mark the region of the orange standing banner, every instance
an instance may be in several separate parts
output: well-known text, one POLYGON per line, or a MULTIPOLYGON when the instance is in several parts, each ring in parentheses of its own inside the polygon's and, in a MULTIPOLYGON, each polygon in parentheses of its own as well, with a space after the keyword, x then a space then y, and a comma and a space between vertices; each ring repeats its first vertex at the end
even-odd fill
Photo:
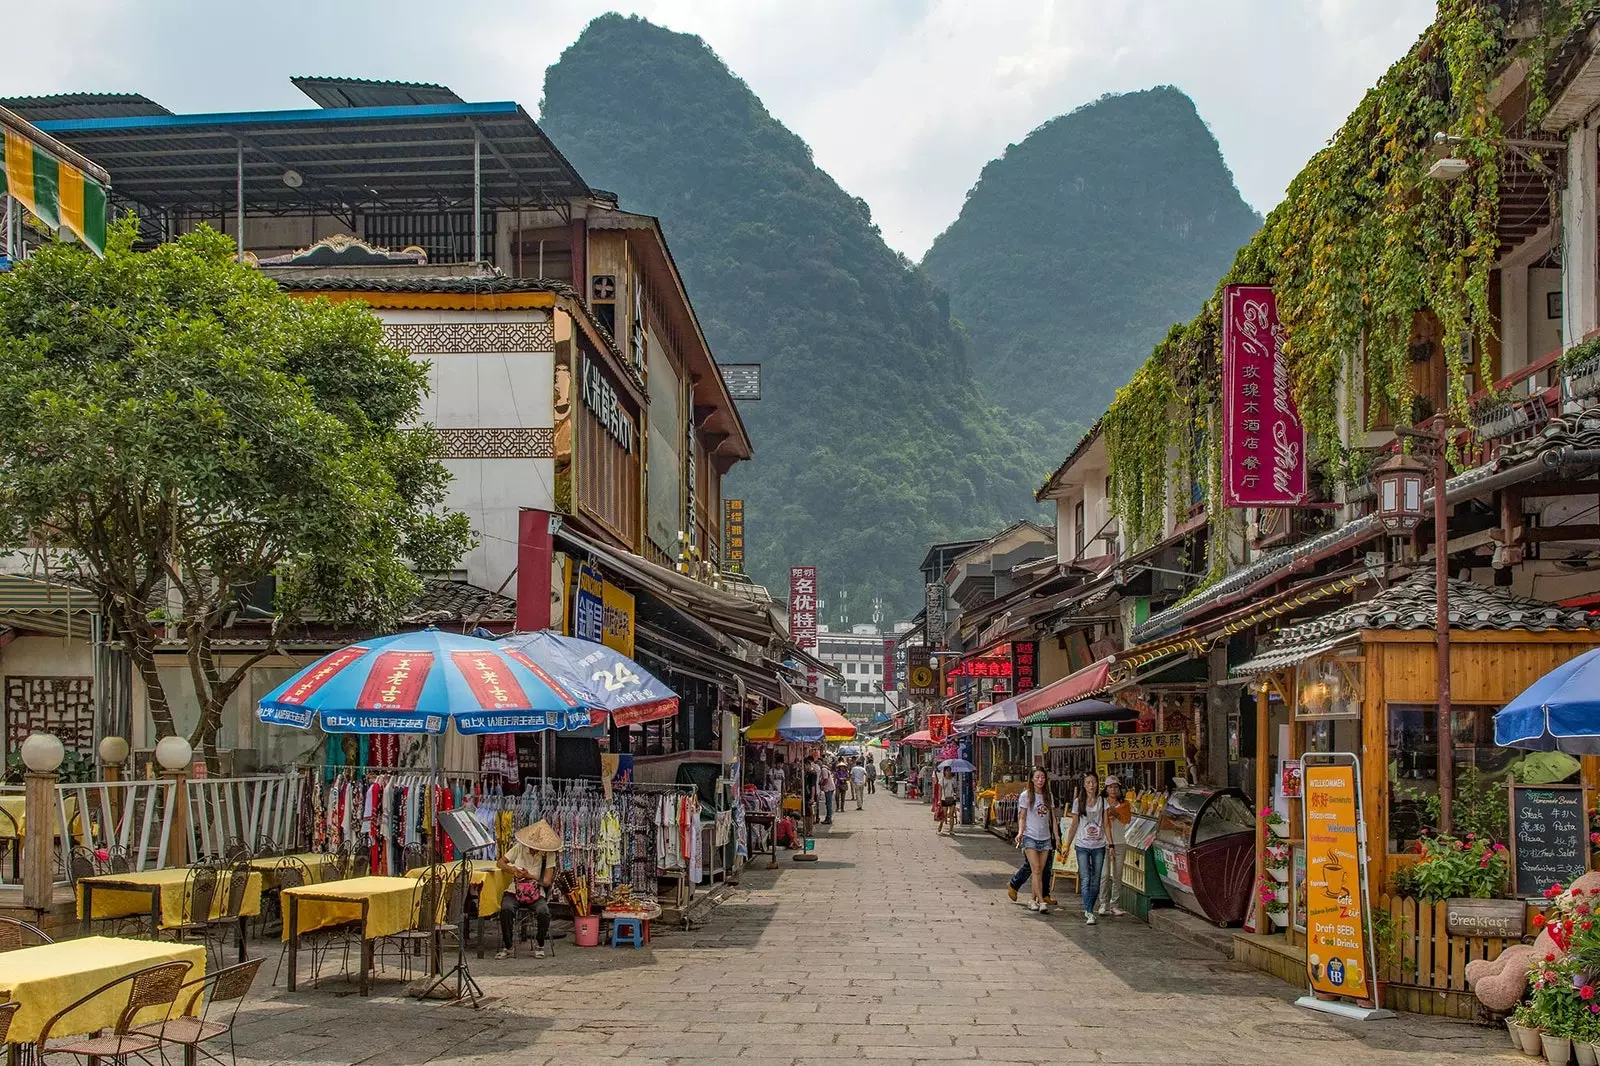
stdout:
POLYGON ((1370 1000, 1373 975, 1366 924, 1365 855, 1361 842, 1361 817, 1356 767, 1352 763, 1303 766, 1303 795, 1307 864, 1307 967, 1310 986, 1314 992, 1360 1000, 1370 1000))

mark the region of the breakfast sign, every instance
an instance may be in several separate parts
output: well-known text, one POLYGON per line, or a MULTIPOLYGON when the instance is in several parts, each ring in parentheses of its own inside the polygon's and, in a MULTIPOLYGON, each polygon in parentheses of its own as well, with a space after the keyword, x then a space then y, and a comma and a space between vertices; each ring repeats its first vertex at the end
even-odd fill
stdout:
POLYGON ((1302 772, 1302 798, 1306 839, 1307 869, 1306 873, 1307 971, 1312 993, 1362 1000, 1371 999, 1372 957, 1366 933, 1365 852, 1361 842, 1361 816, 1355 756, 1338 755, 1316 762, 1307 757, 1302 772))

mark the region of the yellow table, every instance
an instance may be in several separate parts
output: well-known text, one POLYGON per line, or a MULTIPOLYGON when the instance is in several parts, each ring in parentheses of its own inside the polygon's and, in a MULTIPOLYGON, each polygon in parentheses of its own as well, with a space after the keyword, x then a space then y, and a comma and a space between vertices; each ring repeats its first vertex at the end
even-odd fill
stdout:
MULTIPOLYGON (((162 929, 173 929, 192 919, 188 890, 191 869, 172 868, 131 873, 98 875, 79 879, 77 883, 77 912, 85 937, 90 933, 92 921, 150 914, 152 939, 162 929)), ((250 871, 239 917, 242 928, 244 918, 259 915, 262 878, 260 872, 250 871)), ((227 871, 219 875, 208 918, 221 918, 228 898, 227 871)), ((241 962, 244 943, 241 935, 241 962)))
POLYGON ((289 866, 303 866, 307 884, 320 882, 323 860, 327 857, 319 853, 299 853, 293 855, 264 857, 252 859, 249 864, 250 868, 260 872, 266 880, 268 887, 275 887, 277 872, 289 866))
MULTIPOLYGON (((502 869, 495 860, 475 859, 470 862, 469 873, 470 883, 479 888, 478 916, 484 919, 499 914, 502 895, 511 888, 515 878, 509 871, 502 869)), ((450 863, 436 867, 447 876, 452 875, 460 864, 450 863)), ((407 871, 406 876, 410 878, 418 878, 429 867, 418 867, 407 871)))
MULTIPOLYGON (((0 817, 0 839, 21 839, 26 831, 26 805, 24 796, 16 794, 0 794, 0 811, 5 812, 0 817)), ((66 807, 74 835, 78 835, 82 827, 77 815, 77 795, 68 795, 66 802, 66 807)), ((56 811, 52 805, 49 815, 52 823, 56 823, 56 811)), ((59 824, 54 827, 53 836, 59 838, 60 834, 59 824)), ((91 806, 91 812, 95 809, 91 806)))
POLYGON ((289 991, 296 990, 298 940, 304 933, 357 921, 362 925, 361 995, 368 994, 374 940, 414 928, 414 899, 416 880, 409 877, 367 876, 284 890, 280 894, 285 910, 282 937, 288 943, 289 991))
MULTIPOLYGON (((11 1023, 7 1041, 18 1044, 36 1041, 44 1025, 54 1014, 98 987, 147 967, 175 960, 191 964, 186 981, 204 976, 207 950, 201 945, 94 936, 0 953, 0 991, 21 1005, 11 1023)), ((80 1035, 113 1025, 127 1000, 126 993, 99 997, 76 1010, 59 1025, 54 1035, 80 1035)), ((165 1009, 156 1009, 151 1016, 135 1019, 142 1022, 161 1020, 165 1009)))

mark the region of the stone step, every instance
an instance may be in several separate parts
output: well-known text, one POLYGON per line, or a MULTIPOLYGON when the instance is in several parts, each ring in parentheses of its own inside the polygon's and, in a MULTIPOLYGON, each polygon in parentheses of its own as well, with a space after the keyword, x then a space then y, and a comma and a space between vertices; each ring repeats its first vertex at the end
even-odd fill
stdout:
POLYGON ((1234 930, 1219 927, 1195 915, 1176 907, 1152 908, 1149 917, 1149 923, 1152 928, 1160 929, 1191 945, 1216 951, 1225 958, 1232 958, 1234 947, 1234 930))

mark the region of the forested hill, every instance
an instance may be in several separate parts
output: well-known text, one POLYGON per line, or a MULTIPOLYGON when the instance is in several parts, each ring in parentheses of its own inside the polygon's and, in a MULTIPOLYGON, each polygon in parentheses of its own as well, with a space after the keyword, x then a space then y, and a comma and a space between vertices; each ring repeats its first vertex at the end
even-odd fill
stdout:
POLYGON ((972 371, 1001 405, 1053 425, 1092 423, 1174 322, 1189 320, 1229 268, 1236 251, 1254 233, 1261 220, 1240 197, 1216 141, 1183 91, 1166 86, 1124 95, 1109 96, 1045 123, 984 168, 958 219, 934 242, 922 265, 949 292, 955 313, 970 331, 972 371))
POLYGON ((947 299, 922 271, 883 243, 865 202, 851 196, 814 164, 807 144, 773 118, 749 88, 696 36, 672 32, 637 18, 607 15, 595 20, 547 73, 540 123, 591 184, 618 192, 625 209, 659 215, 714 353, 721 362, 760 362, 764 373, 763 399, 741 405, 757 457, 734 468, 725 492, 747 499, 747 568, 779 596, 786 594, 788 565, 815 564, 830 611, 841 587, 861 607, 883 594, 894 618, 918 609, 917 564, 931 542, 995 530, 1027 511, 1045 461, 1029 457, 1021 441, 1045 454, 1064 452, 1071 442, 1041 441, 976 396, 961 331, 952 323, 947 299))

